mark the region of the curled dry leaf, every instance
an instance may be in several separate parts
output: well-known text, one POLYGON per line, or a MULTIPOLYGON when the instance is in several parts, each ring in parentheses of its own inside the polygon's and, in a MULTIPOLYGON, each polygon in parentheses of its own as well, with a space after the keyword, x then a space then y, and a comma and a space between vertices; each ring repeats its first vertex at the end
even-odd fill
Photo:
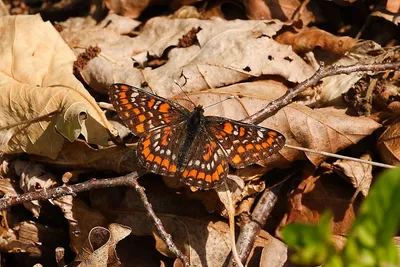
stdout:
POLYGON ((165 97, 169 97, 182 93, 173 80, 177 80, 181 84, 185 84, 184 89, 189 92, 196 91, 206 88, 214 88, 223 86, 263 75, 278 75, 291 82, 300 82, 314 74, 314 69, 307 64, 291 50, 290 46, 277 43, 271 38, 285 25, 278 21, 227 21, 219 19, 206 20, 192 19, 171 19, 159 17, 149 20, 145 25, 141 34, 135 38, 119 37, 100 27, 96 34, 91 30, 90 34, 84 29, 78 32, 65 30, 62 33, 64 39, 70 44, 79 43, 86 47, 98 44, 102 51, 100 56, 90 61, 81 74, 92 87, 106 91, 110 83, 121 82, 141 87, 145 83, 156 93, 165 97), (202 28, 196 35, 198 44, 183 48, 178 48, 179 40, 193 29, 202 28), (152 69, 143 67, 149 65, 151 59, 169 60, 165 64, 152 69))
MULTIPOLYGON (((372 175, 372 166, 368 164, 361 163, 347 160, 338 160, 333 163, 334 171, 343 177, 351 182, 358 192, 360 191, 366 197, 370 188, 373 176, 372 175)), ((370 154, 364 154, 360 159, 371 161, 372 159, 370 154)))
POLYGON ((64 143, 65 138, 71 142, 77 139, 80 134, 90 143, 105 145, 108 138, 106 127, 111 128, 96 102, 72 74, 72 65, 75 59, 75 55, 60 37, 58 33, 49 22, 43 22, 39 15, 35 16, 12 16, 0 17, 0 33, 3 37, 0 42, 0 59, 0 87, 3 93, 0 98, 0 133, 4 135, 7 131, 12 130, 9 140, 2 141, 3 153, 15 153, 24 152, 56 158, 64 143))
MULTIPOLYGON (((51 187, 56 183, 57 179, 54 175, 46 171, 43 165, 37 164, 32 162, 17 160, 14 163, 15 171, 18 176, 20 176, 20 187, 25 193, 38 191, 44 189, 44 190, 51 187)), ((26 208, 31 211, 36 218, 38 218, 40 213, 40 205, 38 200, 34 200, 32 201, 23 203, 26 208)))
POLYGON ((398 165, 400 162, 400 119, 397 119, 393 124, 389 125, 379 138, 377 144, 377 148, 380 155, 384 162, 388 164, 394 165, 398 165))
POLYGON ((88 245, 84 246, 90 250, 82 250, 80 254, 78 254, 75 260, 81 262, 78 266, 82 267, 85 266, 118 266, 121 264, 116 254, 115 248, 118 242, 130 234, 131 230, 127 227, 113 223, 115 224, 110 224, 109 229, 99 226, 93 228, 90 232, 87 241, 88 245))

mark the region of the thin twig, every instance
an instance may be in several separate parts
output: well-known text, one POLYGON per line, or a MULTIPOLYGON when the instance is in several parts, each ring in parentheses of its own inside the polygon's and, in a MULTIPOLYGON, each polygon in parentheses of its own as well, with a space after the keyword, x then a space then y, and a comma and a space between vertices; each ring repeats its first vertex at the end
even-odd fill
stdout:
MULTIPOLYGON (((263 193, 250 217, 247 222, 243 222, 241 227, 239 236, 236 245, 240 260, 242 264, 246 263, 254 244, 256 238, 259 234, 261 230, 264 226, 270 214, 278 199, 278 196, 282 183, 270 189, 266 189, 263 193)), ((235 261, 231 257, 230 266, 237 266, 235 261)))
POLYGON ((190 266, 188 257, 181 252, 174 243, 170 234, 167 233, 163 225, 161 220, 157 217, 154 211, 150 202, 149 202, 147 197, 145 193, 145 189, 141 186, 138 184, 137 180, 135 180, 131 182, 134 189, 135 189, 140 196, 142 202, 147 212, 147 214, 153 221, 158 233, 166 244, 171 252, 175 254, 175 256, 181 260, 184 266, 188 267, 189 266, 190 266))
POLYGON ((313 76, 302 82, 293 88, 291 88, 281 97, 271 102, 263 109, 249 117, 242 121, 250 123, 257 124, 263 121, 277 111, 283 107, 289 104, 293 98, 303 91, 312 86, 316 85, 321 79, 326 77, 331 76, 342 74, 350 74, 354 72, 365 72, 370 71, 377 72, 389 70, 396 70, 400 69, 400 61, 393 63, 387 63, 377 64, 379 63, 365 65, 357 64, 349 66, 336 66, 325 68, 322 62, 320 67, 313 76))
POLYGON ((303 151, 313 153, 322 155, 330 157, 334 157, 336 158, 348 160, 365 164, 386 168, 396 168, 396 166, 380 163, 351 157, 345 156, 340 155, 332 153, 321 151, 311 149, 285 144, 285 148, 286 147, 303 151))
POLYGON ((235 221, 234 219, 235 215, 235 211, 232 200, 232 195, 227 183, 225 183, 225 191, 227 199, 226 208, 228 213, 231 242, 231 246, 232 256, 236 264, 236 266, 243 267, 243 265, 239 256, 237 249, 235 238, 236 238, 235 233, 235 221))

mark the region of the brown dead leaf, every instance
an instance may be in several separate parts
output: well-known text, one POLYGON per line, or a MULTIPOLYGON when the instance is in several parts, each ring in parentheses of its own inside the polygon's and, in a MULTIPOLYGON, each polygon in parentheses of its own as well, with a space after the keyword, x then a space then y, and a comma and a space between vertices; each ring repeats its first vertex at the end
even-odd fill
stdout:
MULTIPOLYGON (((43 189, 47 189, 54 186, 56 184, 57 178, 52 174, 46 171, 43 165, 37 164, 32 162, 17 160, 14 163, 15 171, 18 176, 20 176, 20 187, 24 193, 31 192, 39 191, 43 189)), ((38 218, 40 214, 40 210, 41 206, 38 200, 34 200, 32 201, 23 203, 25 207, 33 213, 34 217, 38 218)))
POLYGON ((384 132, 381 135, 378 140, 377 145, 378 152, 385 163, 393 165, 398 165, 400 162, 400 119, 397 119, 395 122, 388 126, 384 132))
POLYGON ((400 2, 397 0, 388 0, 386 1, 380 2, 374 9, 374 11, 369 15, 371 16, 380 17, 398 26, 400 22, 399 11, 400 13, 400 2))
POLYGON ((353 193, 346 185, 344 181, 335 175, 326 175, 320 178, 312 176, 310 176, 302 181, 297 188, 289 196, 289 212, 281 222, 279 228, 293 222, 318 223, 322 215, 325 210, 330 210, 333 215, 333 221, 332 226, 334 234, 346 234, 349 230, 355 218, 355 210, 358 203, 352 204, 351 200, 353 193))
POLYGON ((66 29, 62 32, 64 39, 70 44, 78 43, 85 47, 97 45, 102 49, 100 56, 90 61, 81 74, 88 83, 94 88, 105 91, 111 83, 118 82, 141 86, 145 81, 154 92, 167 98, 182 92, 173 81, 179 81, 187 92, 197 91, 201 89, 220 87, 263 75, 278 75, 291 82, 300 82, 311 76, 314 72, 313 68, 308 65, 287 46, 276 42, 271 38, 285 25, 277 21, 226 21, 219 19, 206 20, 190 19, 171 19, 159 17, 149 20, 145 25, 141 34, 134 38, 118 37, 99 27, 96 34, 91 29, 90 34, 86 30, 74 31, 66 29), (179 40, 193 28, 198 28, 202 29, 196 35, 199 44, 184 48, 178 48, 179 40), (154 69, 145 68, 151 59, 168 59, 167 63, 154 69))
POLYGON ((100 226, 107 227, 107 222, 103 215, 98 211, 94 209, 89 208, 86 204, 77 198, 67 197, 68 198, 63 198, 57 201, 57 205, 63 210, 65 218, 68 220, 69 228, 70 240, 71 244, 70 245, 74 252, 78 254, 81 254, 83 250, 88 249, 88 247, 85 247, 90 231, 95 227, 100 226))
POLYGON ((46 157, 32 156, 31 158, 38 162, 41 162, 64 168, 78 170, 78 169, 83 170, 114 171, 120 173, 126 173, 138 170, 136 153, 135 151, 136 145, 120 146, 115 146, 98 149, 93 148, 85 142, 77 139, 74 143, 66 143, 56 159, 50 159, 46 157))
POLYGON ((287 31, 277 37, 276 40, 281 43, 291 45, 296 53, 305 53, 313 50, 317 47, 331 52, 336 54, 343 55, 349 51, 349 50, 359 41, 350 37, 342 36, 335 36, 325 31, 315 28, 310 29, 306 28, 298 33, 294 33, 290 31, 287 31))
MULTIPOLYGON (((347 160, 338 160, 333 163, 334 169, 335 172, 347 180, 350 181, 357 190, 357 192, 361 192, 365 197, 368 194, 372 180, 373 176, 372 175, 372 166, 368 164, 365 164, 347 160)), ((372 159, 370 154, 365 154, 359 158, 361 159, 371 161, 372 159)))
POLYGON ((15 153, 24 152, 52 157, 57 155, 65 140, 74 141, 81 134, 89 143, 105 145, 108 138, 106 127, 112 130, 109 124, 95 101, 81 84, 72 74, 72 64, 75 59, 75 55, 60 37, 58 33, 49 22, 44 23, 39 16, 8 16, 0 18, 0 35, 4 37, 0 43, 0 58, 2 58, 0 66, 1 89, 3 93, 0 99, 0 117, 1 137, 8 136, 8 140, 2 140, 1 145, 4 153, 15 153))
POLYGON ((283 0, 285 1, 271 0, 266 1, 260 0, 248 0, 243 2, 246 9, 247 15, 250 19, 255 20, 278 19, 282 21, 287 21, 293 19, 293 16, 296 15, 296 20, 301 20, 304 25, 308 25, 310 23, 315 22, 318 16, 318 12, 315 12, 317 8, 315 4, 311 1, 305 2, 308 3, 305 7, 304 2, 296 0, 283 0))

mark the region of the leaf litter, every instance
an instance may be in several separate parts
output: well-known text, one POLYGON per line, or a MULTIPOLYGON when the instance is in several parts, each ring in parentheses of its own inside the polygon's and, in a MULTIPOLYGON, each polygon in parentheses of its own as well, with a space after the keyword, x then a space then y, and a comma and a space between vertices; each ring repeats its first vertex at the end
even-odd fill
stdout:
MULTIPOLYGON (((226 20, 215 17, 207 20, 199 19, 212 13, 222 15, 221 6, 217 6, 199 14, 195 8, 183 8, 170 17, 156 16, 142 23, 128 18, 137 18, 144 6, 128 10, 125 17, 110 13, 99 22, 89 18, 71 18, 58 24, 60 34, 37 16, 0 17, 1 47, 0 51, 3 97, 0 101, 0 147, 13 167, 2 166, 1 192, 7 197, 62 185, 61 177, 70 172, 80 173, 67 183, 78 182, 93 177, 112 177, 112 172, 121 174, 138 170, 135 153, 135 138, 129 135, 117 118, 107 111, 108 120, 96 101, 104 101, 108 86, 117 81, 145 88, 190 108, 189 102, 175 82, 179 83, 195 103, 207 106, 233 96, 233 98, 206 109, 206 114, 241 120, 253 114, 286 93, 288 89, 310 77, 316 70, 319 61, 335 65, 382 63, 398 58, 398 47, 384 47, 372 41, 364 41, 332 34, 319 29, 311 29, 292 22, 283 22, 272 16, 266 6, 246 6, 250 18, 271 18, 276 20, 226 20), (134 142, 124 147, 110 143, 116 123, 120 132, 125 131, 124 140, 134 142), (31 160, 42 162, 43 166, 17 159, 22 152, 31 160), (79 80, 73 76, 73 65, 77 57, 75 73, 79 80)), ((340 236, 348 233, 363 197, 355 195, 359 191, 366 196, 375 175, 370 165, 341 161, 334 162, 326 156, 284 148, 277 154, 243 170, 233 170, 227 185, 231 188, 236 217, 250 216, 261 192, 273 185, 270 179, 282 176, 282 171, 271 170, 275 168, 293 169, 295 178, 281 194, 276 208, 269 218, 276 226, 265 226, 257 237, 247 262, 248 266, 283 266, 290 261, 285 244, 270 234, 292 221, 317 222, 325 209, 333 210, 333 231, 338 249, 344 243, 340 236), (340 176, 349 180, 352 186, 345 182, 340 176), (305 172, 300 176, 298 165, 305 172)), ((277 130, 285 135, 288 144, 334 153, 349 153, 359 158, 366 150, 376 149, 380 157, 372 153, 369 157, 396 165, 399 157, 396 130, 398 121, 382 111, 395 113, 398 96, 398 73, 388 72, 384 75, 371 72, 354 73, 325 77, 319 85, 298 96, 294 101, 263 121, 260 125, 277 130), (373 133, 384 125, 385 131, 373 133)), ((166 257, 175 257, 150 223, 139 199, 132 189, 114 189, 91 190, 89 199, 81 196, 67 196, 52 200, 50 208, 45 202, 36 200, 23 203, 33 214, 20 219, 14 210, 3 211, 2 227, 4 240, 0 248, 11 253, 29 252, 40 257, 45 250, 54 252, 56 245, 48 245, 37 232, 66 231, 70 237, 64 239, 76 255, 75 261, 82 266, 107 266, 139 262, 143 255, 133 254, 130 250, 140 250, 140 243, 128 248, 123 244, 131 237, 151 236, 155 241, 146 247, 146 254, 158 255, 162 264, 174 264, 166 257), (65 220, 67 227, 57 224, 50 230, 31 218, 48 219, 56 211, 58 221, 65 220), (20 238, 28 225, 32 234, 25 241, 20 238), (161 254, 151 254, 150 249, 156 249, 161 254)), ((207 192, 195 191, 180 185, 178 179, 164 178, 164 184, 153 174, 140 179, 156 212, 174 241, 195 266, 221 266, 229 261, 231 246, 226 207, 214 191, 207 192)), ((314 9, 300 9, 300 16, 306 24, 319 19, 314 9)), ((115 10, 120 3, 107 1, 108 8, 115 10)), ((68 245, 60 245, 68 252, 68 245)))

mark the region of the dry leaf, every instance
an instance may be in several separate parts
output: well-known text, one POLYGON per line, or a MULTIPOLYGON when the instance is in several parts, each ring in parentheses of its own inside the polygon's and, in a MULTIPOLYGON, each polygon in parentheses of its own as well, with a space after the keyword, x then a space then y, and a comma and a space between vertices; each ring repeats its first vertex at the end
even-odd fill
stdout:
POLYGON ((70 237, 71 247, 75 253, 80 254, 84 250, 88 248, 85 246, 89 233, 94 227, 101 226, 107 226, 107 222, 103 215, 98 211, 90 208, 83 202, 77 198, 71 198, 63 198, 64 201, 60 200, 57 201, 57 204, 61 207, 64 212, 64 217, 68 220, 70 237))
POLYGON ((271 236, 267 245, 263 248, 259 266, 262 267, 277 267, 286 266, 285 263, 287 263, 288 259, 288 249, 286 245, 281 241, 271 236))
MULTIPOLYGON (((191 265, 196 266, 204 266, 205 262, 209 266, 218 266, 227 259, 230 252, 229 229, 227 224, 213 216, 214 221, 210 222, 210 217, 199 202, 187 199, 175 194, 175 192, 165 190, 165 186, 153 176, 146 176, 147 179, 141 179, 140 182, 146 189, 146 194, 156 213, 162 221, 167 232, 172 235, 173 241, 182 251, 185 255, 189 256, 191 265)), ((155 246, 158 251, 164 255, 171 257, 175 257, 168 249, 163 241, 156 232, 152 222, 143 210, 143 206, 137 193, 132 189, 128 189, 123 196, 118 189, 105 191, 97 190, 91 194, 92 204, 97 208, 101 210, 113 210, 111 215, 114 221, 132 227, 132 234, 140 236, 146 235, 153 236, 156 242, 155 246)))
POLYGON ((348 188, 343 180, 334 175, 330 176, 327 175, 320 178, 311 176, 303 180, 295 190, 294 189, 289 197, 289 211, 281 222, 279 228, 290 223, 295 222, 318 223, 324 211, 329 210, 333 213, 333 221, 332 226, 334 234, 347 234, 355 218, 355 212, 357 203, 353 205, 351 202, 353 191, 348 188))
POLYGON ((351 49, 358 41, 358 40, 345 36, 335 36, 325 31, 316 28, 308 29, 307 28, 298 33, 294 33, 290 31, 287 31, 277 37, 276 40, 281 43, 291 45, 296 53, 303 53, 311 51, 318 47, 324 50, 341 55, 343 55, 351 49))
POLYGON ((82 250, 80 254, 78 254, 75 260, 81 262, 78 266, 82 267, 87 266, 99 266, 97 267, 105 266, 120 266, 121 264, 116 254, 115 248, 118 242, 123 239, 130 234, 131 230, 127 227, 117 224, 110 224, 109 229, 102 227, 98 226, 93 228, 89 233, 87 241, 86 250, 82 250))
MULTIPOLYGON (((25 193, 39 191, 43 189, 45 190, 51 187, 56 183, 57 179, 54 175, 46 171, 43 165, 37 164, 32 162, 17 160, 14 163, 15 171, 18 176, 20 176, 20 187, 25 193)), ((33 213, 34 217, 38 218, 40 214, 40 210, 41 206, 38 200, 34 200, 32 201, 23 203, 25 207, 33 213)))
MULTIPOLYGON (((399 48, 395 47, 389 48, 383 48, 378 44, 372 41, 363 41, 356 44, 346 55, 335 62, 334 66, 346 66, 356 64, 366 64, 383 63, 398 58, 399 48)), ((320 106, 333 105, 343 105, 342 94, 346 93, 351 88, 355 86, 363 76, 371 74, 367 72, 352 72, 354 73, 331 76, 322 79, 322 83, 319 87, 318 98, 317 104, 320 106)))
POLYGON ((13 253, 28 253, 32 256, 32 260, 35 261, 35 257, 39 257, 43 256, 52 255, 56 246, 65 245, 62 240, 67 240, 67 237, 62 230, 39 224, 39 223, 31 221, 24 221, 19 223, 12 228, 6 229, 1 228, 0 249, 2 252, 13 253), (54 236, 58 236, 55 240, 54 236))
POLYGON ((99 27, 97 32, 82 30, 78 32, 65 30, 62 33, 64 39, 73 47, 75 42, 85 47, 97 45, 101 48, 102 52, 98 57, 91 60, 81 73, 85 80, 94 88, 105 91, 112 82, 121 82, 141 87, 144 82, 156 93, 165 97, 170 97, 181 92, 174 82, 176 80, 183 84, 186 91, 190 92, 208 88, 215 88, 245 80, 263 75, 278 75, 291 82, 300 82, 311 76, 314 72, 313 68, 308 65, 287 46, 276 42, 271 38, 285 25, 277 21, 226 21, 219 19, 206 20, 190 19, 171 19, 159 17, 149 20, 144 27, 142 33, 135 38, 119 37, 99 27), (178 48, 179 40, 194 28, 202 29, 196 35, 199 44, 184 48, 178 48), (144 68, 150 63, 151 59, 166 59, 167 63, 154 69, 144 68))
MULTIPOLYGON (((343 177, 351 182, 355 188, 359 191, 365 196, 368 194, 371 184, 373 176, 372 175, 372 165, 360 163, 348 160, 338 160, 333 163, 334 171, 343 177)), ((372 159, 370 154, 365 154, 359 158, 361 159, 371 161, 372 159)))
POLYGON ((66 143, 56 159, 50 159, 46 157, 32 156, 31 158, 38 162, 40 162, 64 168, 73 169, 107 171, 114 171, 120 173, 126 173, 138 170, 137 159, 135 149, 137 145, 120 146, 116 146, 99 149, 95 149, 82 140, 77 140, 72 143, 66 143))
POLYGON ((105 127, 111 128, 96 102, 72 74, 72 66, 75 56, 68 46, 63 42, 58 33, 49 22, 44 23, 38 14, 37 16, 8 16, 0 18, 0 35, 4 37, 1 41, 0 58, 2 58, 0 66, 0 86, 3 93, 0 99, 0 127, 4 127, 0 133, 4 135, 11 126, 12 136, 6 143, 2 142, 3 153, 15 153, 24 152, 52 157, 56 157, 66 139, 72 142, 82 135, 89 143, 105 145, 108 138, 108 134, 105 127))
POLYGON ((10 15, 9 13, 9 9, 7 7, 4 3, 3 0, 0 0, 0 16, 5 16, 10 15))
POLYGON ((377 145, 378 152, 385 163, 393 165, 398 165, 400 162, 400 121, 398 118, 395 122, 388 126, 384 132, 381 135, 378 140, 377 145))

